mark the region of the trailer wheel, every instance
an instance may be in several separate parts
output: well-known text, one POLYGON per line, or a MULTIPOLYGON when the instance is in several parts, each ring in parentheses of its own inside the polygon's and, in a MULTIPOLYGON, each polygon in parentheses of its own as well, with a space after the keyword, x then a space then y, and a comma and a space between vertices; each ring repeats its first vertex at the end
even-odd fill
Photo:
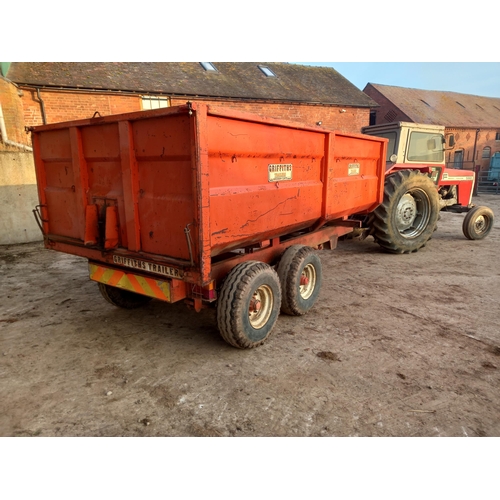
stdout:
POLYGON ((439 198, 435 185, 429 177, 417 170, 402 170, 389 175, 385 182, 383 203, 374 210, 371 219, 372 233, 376 242, 384 249, 392 253, 408 253, 415 252, 426 244, 435 230, 439 214, 439 198))
POLYGON ((298 316, 304 314, 312 308, 318 298, 322 282, 322 266, 319 258, 311 247, 299 245, 293 245, 287 249, 281 259, 277 270, 280 281, 282 292, 282 296, 281 311, 286 314, 298 316))
POLYGON ((146 296, 111 286, 102 283, 98 283, 99 290, 102 295, 107 301, 115 306, 126 309, 132 309, 140 307, 148 303, 151 299, 151 297, 146 296))
POLYGON ((470 210, 465 216, 462 227, 465 237, 471 240, 476 240, 485 238, 490 232, 493 226, 494 218, 493 212, 490 208, 483 206, 477 206, 470 210))
POLYGON ((281 299, 281 290, 278 275, 269 265, 256 261, 248 261, 235 266, 228 275, 222 287, 217 306, 217 324, 222 337, 226 342, 235 347, 243 349, 254 348, 264 343, 271 333, 279 315, 281 299))

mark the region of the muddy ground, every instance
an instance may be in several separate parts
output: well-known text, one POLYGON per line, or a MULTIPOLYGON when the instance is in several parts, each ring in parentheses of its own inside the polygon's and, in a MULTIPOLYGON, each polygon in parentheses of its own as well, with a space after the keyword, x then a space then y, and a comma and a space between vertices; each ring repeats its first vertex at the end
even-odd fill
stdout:
POLYGON ((0 436, 500 436, 500 264, 500 197, 482 195, 473 202, 492 207, 499 216, 489 237, 482 241, 467 241, 461 231, 463 215, 443 214, 437 232, 426 247, 414 255, 392 255, 383 253, 370 237, 364 241, 342 241, 334 252, 320 251, 324 272, 323 288, 317 306, 304 317, 281 316, 269 341, 255 350, 240 350, 230 347, 219 337, 212 309, 195 314, 182 303, 172 305, 155 301, 137 311, 119 310, 103 300, 94 282, 89 281, 86 259, 45 250, 41 243, 0 247, 0 436))

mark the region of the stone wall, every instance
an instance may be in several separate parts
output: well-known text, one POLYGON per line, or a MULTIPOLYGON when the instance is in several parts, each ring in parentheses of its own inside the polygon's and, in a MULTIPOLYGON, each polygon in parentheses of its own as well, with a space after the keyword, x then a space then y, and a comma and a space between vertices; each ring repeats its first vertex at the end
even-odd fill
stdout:
POLYGON ((42 234, 34 218, 32 211, 38 203, 38 199, 33 156, 31 152, 9 151, 0 151, 0 245, 24 243, 43 240, 42 234))
POLYGON ((31 145, 31 136, 24 131, 25 123, 23 117, 22 93, 18 87, 0 76, 0 101, 7 140, 2 136, 0 140, 0 245, 24 243, 42 240, 42 234, 34 218, 32 211, 38 203, 35 171, 34 167, 33 154, 27 150, 31 145))

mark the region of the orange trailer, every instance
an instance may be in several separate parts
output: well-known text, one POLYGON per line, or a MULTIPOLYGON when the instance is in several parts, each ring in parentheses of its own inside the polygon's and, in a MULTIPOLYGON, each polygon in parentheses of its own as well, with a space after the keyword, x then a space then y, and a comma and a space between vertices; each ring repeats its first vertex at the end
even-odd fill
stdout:
POLYGON ((135 308, 154 298, 170 302, 185 301, 197 310, 216 303, 218 327, 225 341, 241 349, 260 345, 269 336, 280 311, 297 316, 305 313, 315 304, 321 285, 321 262, 313 249, 335 248, 338 237, 350 232, 361 223, 347 218, 353 214, 367 214, 380 204, 383 194, 387 139, 356 134, 348 134, 249 115, 218 107, 187 103, 183 106, 39 126, 32 129, 33 144, 40 204, 34 210, 47 248, 88 258, 90 278, 97 282, 104 298, 118 307, 135 308))

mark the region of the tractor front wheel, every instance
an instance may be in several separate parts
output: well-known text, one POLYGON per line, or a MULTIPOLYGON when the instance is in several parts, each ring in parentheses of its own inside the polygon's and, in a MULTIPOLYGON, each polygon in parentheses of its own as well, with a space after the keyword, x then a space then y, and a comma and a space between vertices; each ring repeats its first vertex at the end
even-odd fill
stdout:
POLYGON ((494 218, 493 212, 490 208, 483 206, 478 206, 471 209, 466 215, 464 219, 462 229, 466 238, 472 240, 484 239, 490 232, 493 226, 494 218))

